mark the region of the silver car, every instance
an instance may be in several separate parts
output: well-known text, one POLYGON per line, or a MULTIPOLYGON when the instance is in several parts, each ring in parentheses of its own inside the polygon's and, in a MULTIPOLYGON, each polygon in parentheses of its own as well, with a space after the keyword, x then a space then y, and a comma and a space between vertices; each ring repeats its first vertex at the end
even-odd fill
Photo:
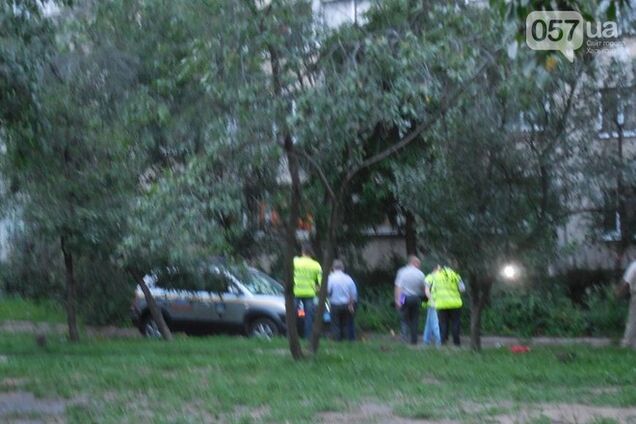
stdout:
MULTIPOLYGON (((221 282, 219 291, 187 290, 169 289, 162 287, 161 282, 154 275, 147 275, 144 279, 157 303, 171 331, 182 331, 192 334, 206 334, 219 331, 232 332, 267 338, 286 332, 285 317, 285 305, 282 285, 261 271, 250 267, 236 267, 214 266, 210 269, 221 282)), ((138 286, 131 309, 133 322, 145 336, 154 337, 159 336, 158 328, 149 311, 142 291, 138 286)))

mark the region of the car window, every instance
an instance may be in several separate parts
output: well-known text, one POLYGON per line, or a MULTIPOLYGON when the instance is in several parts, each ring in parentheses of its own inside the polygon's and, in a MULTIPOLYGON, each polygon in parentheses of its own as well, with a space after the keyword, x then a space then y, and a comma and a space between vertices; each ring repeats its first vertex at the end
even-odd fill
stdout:
POLYGON ((260 295, 283 295, 283 286, 266 274, 253 268, 244 268, 238 269, 238 268, 234 270, 238 279, 250 293, 260 295))
POLYGON ((231 277, 227 275, 222 269, 216 269, 206 275, 206 285, 208 290, 214 292, 228 293, 232 293, 236 292, 236 288, 233 289, 234 285, 231 280, 231 277))

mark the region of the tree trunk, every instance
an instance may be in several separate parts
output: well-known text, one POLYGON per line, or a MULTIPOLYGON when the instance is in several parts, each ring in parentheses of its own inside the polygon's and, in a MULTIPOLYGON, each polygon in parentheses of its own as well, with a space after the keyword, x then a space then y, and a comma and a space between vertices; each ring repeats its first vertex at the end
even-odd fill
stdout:
POLYGON ((66 235, 62 235, 60 239, 61 249, 63 254, 65 269, 66 291, 66 298, 65 307, 66 311, 69 337, 70 342, 79 342, 79 334, 77 322, 77 283, 75 279, 73 258, 72 254, 68 248, 66 235))
POLYGON ((128 273, 139 286, 143 293, 151 315, 157 326, 162 337, 166 341, 171 341, 173 337, 169 328, 151 292, 143 278, 144 277, 142 273, 133 271, 129 269, 128 273))
POLYGON ((321 334, 323 329, 323 322, 322 318, 324 313, 328 289, 327 284, 328 277, 335 255, 337 229, 339 228, 341 221, 340 209, 341 201, 338 199, 333 201, 328 227, 327 238, 324 245, 325 249, 322 263, 323 269, 323 276, 319 293, 319 298, 312 330, 312 335, 310 343, 310 350, 313 356, 318 352, 321 334))
MULTIPOLYGON (((293 359, 298 360, 303 358, 303 354, 298 333, 296 316, 297 312, 293 291, 294 280, 293 259, 297 249, 296 233, 299 215, 301 198, 301 186, 298 160, 295 154, 293 139, 285 122, 280 122, 279 128, 283 129, 283 147, 286 158, 291 181, 290 204, 289 216, 286 224, 284 253, 285 297, 287 333, 289 346, 293 359)), ((279 55, 278 51, 270 45, 268 49, 270 56, 272 83, 275 96, 279 100, 283 98, 283 91, 279 55)), ((289 107, 291 111, 291 103, 289 107)))
POLYGON ((415 218, 413 214, 408 210, 404 210, 405 216, 405 243, 406 251, 407 255, 417 255, 417 234, 415 224, 415 218))
POLYGON ((297 313, 295 301, 293 293, 294 277, 293 261, 297 248, 296 233, 299 214, 299 207, 301 199, 299 169, 297 158, 293 153, 293 143, 290 137, 286 137, 285 144, 285 148, 288 164, 288 168, 291 178, 290 208, 288 220, 286 223, 286 228, 284 252, 285 298, 286 314, 287 334, 289 346, 293 359, 298 360, 303 358, 303 354, 297 327, 297 313))
POLYGON ((481 318, 482 312, 488 300, 490 295, 491 279, 487 278, 480 278, 474 275, 470 275, 470 300, 471 304, 470 325, 470 345, 472 350, 477 352, 481 351, 481 318))

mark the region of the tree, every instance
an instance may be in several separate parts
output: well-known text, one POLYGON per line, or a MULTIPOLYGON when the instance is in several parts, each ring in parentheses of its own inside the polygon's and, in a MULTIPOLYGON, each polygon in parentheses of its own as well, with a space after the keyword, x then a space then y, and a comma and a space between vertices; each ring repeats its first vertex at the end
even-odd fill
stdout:
MULTIPOLYGON (((204 47, 186 62, 199 72, 205 66, 216 78, 204 81, 207 93, 221 92, 232 100, 223 119, 230 119, 237 132, 235 151, 242 153, 246 146, 257 144, 274 158, 284 158, 288 182, 277 189, 287 191, 287 200, 278 206, 284 219, 284 231, 281 235, 290 351, 296 360, 303 356, 296 332, 293 293, 293 257, 296 252, 297 223, 303 208, 311 213, 325 211, 318 221, 327 223, 325 227, 317 227, 323 249, 322 266, 329 270, 335 253, 338 229, 343 221, 344 206, 350 203, 351 190, 366 172, 395 156, 417 141, 455 106, 466 90, 495 59, 489 52, 484 61, 479 60, 488 49, 474 41, 469 13, 457 14, 451 6, 441 4, 431 9, 435 15, 427 19, 429 10, 418 9, 414 19, 408 19, 412 8, 398 1, 377 8, 366 27, 345 27, 333 33, 316 31, 309 2, 274 1, 264 5, 253 3, 228 6, 217 11, 243 23, 232 31, 218 32, 211 40, 195 42, 204 47), (314 176, 322 186, 326 208, 314 205, 302 193, 308 184, 303 181, 303 174, 314 176), (445 33, 427 29, 433 21, 437 24, 441 21, 454 32, 454 38, 445 33)), ((310 350, 317 353, 322 322, 316 319, 310 350)), ((321 316, 327 287, 323 280, 317 315, 321 316)))
POLYGON ((455 262, 468 281, 471 305, 471 347, 478 351, 481 347, 480 331, 482 311, 488 301, 491 288, 504 264, 511 263, 523 264, 526 272, 545 276, 547 265, 556 246, 556 229, 567 214, 568 199, 578 181, 579 161, 573 159, 584 150, 571 122, 572 107, 578 95, 577 88, 586 65, 582 64, 548 73, 540 67, 533 68, 540 78, 526 78, 522 70, 527 61, 521 56, 514 61, 502 61, 474 86, 472 94, 462 106, 447 114, 436 136, 431 154, 413 168, 397 170, 396 192, 399 199, 417 212, 423 241, 439 255, 455 262))
MULTIPOLYGON (((87 31, 94 42, 136 59, 135 88, 125 103, 125 123, 127 134, 136 141, 136 150, 139 161, 137 172, 139 182, 131 196, 131 208, 127 223, 128 233, 118 246, 118 263, 129 272, 133 280, 143 291, 154 319, 166 340, 172 338, 143 278, 144 274, 175 268, 180 270, 179 278, 173 275, 162 283, 176 288, 195 285, 202 289, 219 289, 200 272, 211 257, 237 254, 233 246, 246 232, 242 214, 245 209, 243 190, 254 174, 249 168, 258 167, 257 154, 240 156, 234 147, 235 127, 231 113, 235 96, 229 95, 236 86, 220 85, 211 89, 201 82, 214 79, 209 68, 198 67, 189 57, 206 48, 207 43, 221 42, 233 29, 227 14, 233 7, 211 2, 194 3, 185 1, 131 2, 118 1, 100 4, 94 12, 95 18, 87 31)), ((241 145, 247 152, 258 151, 258 147, 241 145)))
MULTIPOLYGON (((465 95, 472 92, 472 85, 494 62, 503 39, 494 37, 495 30, 486 26, 478 27, 490 43, 474 43, 475 18, 484 12, 467 7, 459 14, 448 4, 430 4, 427 9, 401 2, 385 2, 370 11, 368 24, 364 27, 345 27, 331 35, 324 44, 325 57, 321 63, 321 82, 300 97, 295 121, 299 142, 296 153, 304 165, 322 183, 329 217, 326 221, 323 266, 328 269, 334 258, 344 209, 358 180, 365 175, 372 178, 377 168, 393 160, 400 161, 409 154, 422 154, 426 149, 415 149, 416 144, 425 145, 444 117, 455 109, 465 95), (449 31, 444 33, 428 29, 440 24, 449 31)), ((322 322, 316 320, 310 350, 317 353, 322 322)), ((321 316, 327 292, 324 281, 320 292, 317 315, 321 316)))
POLYGON ((130 144, 109 121, 109 116, 101 111, 99 79, 105 69, 93 67, 95 57, 70 54, 57 56, 56 60, 50 63, 51 70, 42 81, 38 93, 42 107, 32 128, 37 128, 31 140, 12 133, 7 140, 7 156, 10 162, 10 174, 19 188, 17 192, 22 212, 21 217, 28 232, 50 242, 57 239, 64 264, 66 284, 65 308, 67 313, 70 339, 76 342, 79 338, 77 323, 77 295, 76 264, 78 258, 87 252, 99 251, 106 255, 118 236, 120 213, 126 203, 125 190, 134 180, 127 171, 126 163, 130 144))
POLYGON ((78 284, 76 270, 78 258, 88 252, 109 255, 119 235, 119 225, 126 202, 126 190, 135 181, 127 166, 130 162, 130 141, 123 137, 116 123, 115 99, 124 93, 125 87, 120 79, 117 86, 106 87, 107 76, 118 72, 117 66, 124 66, 125 62, 112 62, 110 67, 102 66, 100 51, 88 53, 59 50, 47 64, 47 70, 37 82, 37 89, 33 94, 41 106, 37 115, 30 115, 29 132, 10 132, 6 140, 6 172, 17 187, 16 193, 26 231, 46 242, 57 242, 64 264, 66 286, 65 305, 67 314, 70 340, 76 342, 79 338, 77 323, 78 284))

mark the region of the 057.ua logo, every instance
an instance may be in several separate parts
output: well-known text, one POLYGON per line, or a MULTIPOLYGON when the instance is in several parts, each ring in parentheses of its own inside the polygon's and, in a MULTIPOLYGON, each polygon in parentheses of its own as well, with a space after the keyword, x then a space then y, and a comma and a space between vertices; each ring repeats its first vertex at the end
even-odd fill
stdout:
POLYGON ((582 46, 585 35, 589 39, 616 39, 618 35, 618 28, 616 22, 611 21, 593 24, 584 20, 580 13, 573 11, 536 11, 530 13, 526 19, 526 43, 532 50, 547 50, 560 51, 572 63, 575 56, 574 52, 582 46))

